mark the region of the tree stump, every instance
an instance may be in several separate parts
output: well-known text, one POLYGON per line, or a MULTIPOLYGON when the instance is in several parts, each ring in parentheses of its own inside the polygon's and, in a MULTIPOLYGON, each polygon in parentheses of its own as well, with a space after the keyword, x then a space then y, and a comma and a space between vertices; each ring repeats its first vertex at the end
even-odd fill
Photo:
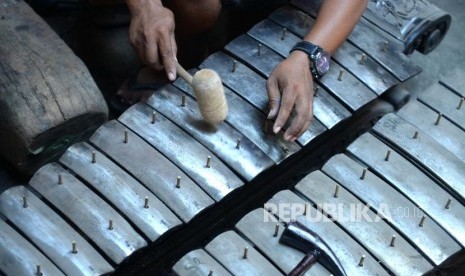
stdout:
POLYGON ((23 1, 13 0, 2 0, 0 6, 0 154, 15 166, 20 172, 31 174, 42 165, 55 159, 70 145, 91 135, 108 117, 108 108, 98 88, 85 65, 50 27, 23 1))

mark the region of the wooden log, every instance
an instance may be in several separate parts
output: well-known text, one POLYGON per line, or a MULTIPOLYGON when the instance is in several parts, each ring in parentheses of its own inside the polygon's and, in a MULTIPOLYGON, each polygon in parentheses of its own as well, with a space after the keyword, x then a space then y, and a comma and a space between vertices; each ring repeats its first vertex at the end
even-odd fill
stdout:
POLYGON ((85 65, 59 37, 23 0, 2 0, 0 6, 0 154, 10 162, 21 172, 31 174, 44 163, 54 160, 70 145, 91 135, 108 118, 108 108, 99 90, 85 65))

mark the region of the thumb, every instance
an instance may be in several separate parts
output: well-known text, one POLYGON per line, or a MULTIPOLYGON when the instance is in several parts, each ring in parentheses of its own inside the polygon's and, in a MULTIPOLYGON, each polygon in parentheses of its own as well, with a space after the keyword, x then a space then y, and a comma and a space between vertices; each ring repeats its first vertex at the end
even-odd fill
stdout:
POLYGON ((278 83, 275 77, 271 76, 270 77, 267 82, 267 90, 269 101, 269 106, 270 110, 267 118, 270 119, 274 119, 276 118, 278 113, 281 100, 281 92, 280 94, 278 83))

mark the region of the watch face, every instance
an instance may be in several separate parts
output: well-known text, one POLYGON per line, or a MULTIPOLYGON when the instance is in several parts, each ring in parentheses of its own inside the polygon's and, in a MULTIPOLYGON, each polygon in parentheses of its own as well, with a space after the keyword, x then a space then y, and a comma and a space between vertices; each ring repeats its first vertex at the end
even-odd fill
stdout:
POLYGON ((330 59, 329 54, 325 51, 323 50, 318 53, 316 58, 315 60, 316 68, 318 72, 318 74, 322 76, 326 73, 327 73, 329 69, 330 59))

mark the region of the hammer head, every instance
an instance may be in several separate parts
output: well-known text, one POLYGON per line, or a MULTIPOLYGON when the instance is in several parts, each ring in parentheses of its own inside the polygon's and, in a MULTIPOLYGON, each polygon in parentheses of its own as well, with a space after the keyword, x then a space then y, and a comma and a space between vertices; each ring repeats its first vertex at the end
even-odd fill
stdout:
POLYGON ((326 267, 335 275, 345 276, 346 274, 342 266, 329 246, 315 233, 299 222, 290 222, 280 237, 280 243, 281 243, 294 248, 306 254, 311 253, 320 259, 318 261, 326 267))

